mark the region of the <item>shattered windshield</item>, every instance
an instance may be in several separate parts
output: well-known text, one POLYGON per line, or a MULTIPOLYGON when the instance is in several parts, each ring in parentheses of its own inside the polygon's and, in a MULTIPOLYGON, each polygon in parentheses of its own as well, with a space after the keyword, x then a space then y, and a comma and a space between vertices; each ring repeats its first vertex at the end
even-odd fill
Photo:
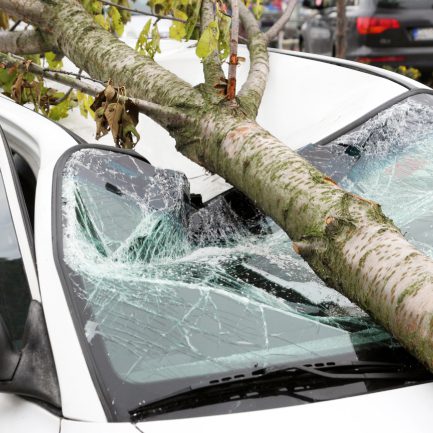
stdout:
MULTIPOLYGON (((339 293, 327 287, 292 249, 290 239, 273 221, 263 215, 239 192, 231 190, 204 204, 189 192, 188 180, 181 173, 156 168, 134 155, 105 149, 85 148, 66 155, 60 180, 61 206, 58 220, 63 260, 62 268, 77 326, 87 351, 88 362, 99 366, 94 372, 112 419, 128 420, 128 410, 147 401, 161 398, 200 381, 222 378, 233 372, 287 363, 312 363, 335 359, 388 361, 401 360, 406 355, 397 342, 362 311, 339 293)), ((323 170, 334 174, 333 167, 338 167, 339 181, 347 188, 384 204, 384 209, 405 231, 422 234, 417 241, 427 246, 433 202, 426 180, 433 168, 427 156, 433 130, 425 125, 433 113, 430 104, 433 97, 417 96, 390 108, 327 147, 334 150, 325 155, 321 149, 310 149, 305 155, 323 170), (409 204, 402 209, 397 203, 402 201, 409 204)), ((246 407, 236 401, 226 411, 260 409, 259 398, 246 407)), ((301 404, 301 400, 285 398, 266 407, 301 404)), ((369 384, 361 384, 347 395, 369 392, 369 384)))
POLYGON ((380 113, 359 127, 324 146, 313 146, 301 152, 321 170, 336 180, 343 188, 381 204, 384 213, 390 216, 408 240, 427 255, 433 257, 433 132, 433 96, 429 94, 422 94, 408 98, 380 113))

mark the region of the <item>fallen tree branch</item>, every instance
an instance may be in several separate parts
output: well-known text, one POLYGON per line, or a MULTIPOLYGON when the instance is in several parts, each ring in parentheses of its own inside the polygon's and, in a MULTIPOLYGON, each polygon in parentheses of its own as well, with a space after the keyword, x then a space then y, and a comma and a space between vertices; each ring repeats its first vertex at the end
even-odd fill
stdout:
POLYGON ((18 31, 0 32, 0 51, 4 52, 8 52, 16 54, 38 54, 42 52, 53 51, 57 48, 45 40, 38 30, 27 30, 25 31, 18 31))
POLYGON ((265 34, 266 38, 267 38, 268 42, 272 41, 284 27, 284 26, 290 18, 292 14, 297 3, 297 0, 290 0, 284 12, 281 16, 269 29, 265 34))
POLYGON ((243 85, 238 94, 238 98, 243 109, 251 118, 255 118, 264 93, 269 72, 269 60, 267 48, 268 41, 266 36, 260 30, 259 24, 252 13, 248 9, 240 0, 239 7, 240 18, 246 32, 248 41, 247 44, 250 55, 250 67, 248 76, 246 81, 243 85))
MULTIPOLYGON (((218 51, 214 50, 208 57, 203 60, 203 72, 206 86, 208 90, 207 93, 217 101, 221 99, 221 95, 218 95, 217 86, 226 79, 222 66, 218 51)), ((202 0, 200 15, 201 15, 200 31, 201 35, 215 19, 215 4, 210 0, 202 0)))
MULTIPOLYGON (((19 66, 28 67, 28 71, 45 78, 70 87, 92 96, 96 96, 105 89, 103 85, 96 85, 84 82, 64 74, 60 71, 55 71, 47 70, 33 63, 27 63, 28 66, 24 66, 26 59, 17 56, 0 53, 0 63, 4 69, 19 66)), ((129 100, 137 106, 140 112, 148 116, 163 126, 178 127, 184 125, 187 121, 187 116, 172 108, 166 107, 147 101, 135 98, 131 98, 124 96, 120 96, 119 99, 125 102, 129 100)))
POLYGON ((95 78, 104 81, 112 79, 115 86, 127 88, 129 93, 141 99, 172 107, 202 107, 204 99, 201 93, 188 83, 158 64, 149 57, 141 55, 97 24, 76 0, 51 0, 53 4, 50 8, 50 14, 51 19, 49 27, 56 42, 61 50, 77 67, 82 69, 95 78), (80 41, 80 44, 69 44, 71 40, 80 41), (171 85, 167 86, 168 81, 171 85))
POLYGON ((0 9, 17 19, 30 23, 30 22, 36 26, 42 26, 46 24, 49 19, 46 13, 46 5, 43 1, 39 0, 0 0, 0 9))

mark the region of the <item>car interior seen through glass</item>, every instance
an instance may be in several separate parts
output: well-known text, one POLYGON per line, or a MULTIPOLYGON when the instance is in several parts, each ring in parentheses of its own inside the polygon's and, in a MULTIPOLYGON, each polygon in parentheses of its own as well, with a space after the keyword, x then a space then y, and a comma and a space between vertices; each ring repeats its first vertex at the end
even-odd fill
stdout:
POLYGON ((31 298, 21 255, 10 211, 2 176, 0 172, 0 282, 0 313, 1 317, 5 323, 14 343, 16 347, 20 346, 28 310, 31 298))

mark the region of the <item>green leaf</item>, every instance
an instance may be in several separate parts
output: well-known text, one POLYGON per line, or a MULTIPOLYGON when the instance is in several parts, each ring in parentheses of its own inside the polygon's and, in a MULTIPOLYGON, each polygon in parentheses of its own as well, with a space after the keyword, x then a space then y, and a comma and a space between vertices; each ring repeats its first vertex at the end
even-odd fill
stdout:
MULTIPOLYGON (((181 40, 186 37, 186 27, 185 23, 174 21, 169 30, 169 34, 170 38, 180 41, 181 40)), ((178 9, 174 9, 173 12, 174 17, 180 19, 186 22, 188 18, 187 14, 182 11, 178 9)))
POLYGON ((214 51, 218 49, 219 30, 217 21, 212 21, 203 32, 197 44, 196 51, 197 56, 202 59, 206 58, 214 51))
POLYGON ((48 115, 49 118, 55 121, 57 121, 68 116, 68 112, 70 107, 70 101, 68 97, 67 99, 56 105, 50 108, 48 115))
MULTIPOLYGON (((121 17, 124 24, 128 23, 131 19, 131 13, 128 11, 124 9, 121 9, 120 12, 121 17)), ((118 0, 118 4, 121 6, 130 7, 130 9, 132 5, 130 4, 129 0, 118 0)))
POLYGON ((49 68, 54 69, 61 69, 63 66, 62 60, 59 60, 56 53, 50 52, 46 52, 45 54, 45 58, 48 64, 49 68))
POLYGON ((108 10, 109 17, 111 18, 111 26, 114 31, 119 38, 123 33, 124 31, 124 24, 122 20, 122 16, 121 15, 116 7, 110 7, 108 10))
POLYGON ((160 53, 161 52, 160 47, 160 36, 157 24, 155 23, 153 27, 151 35, 151 39, 147 42, 146 47, 148 55, 153 59, 156 53, 160 53))
POLYGON ((78 90, 76 94, 77 96, 77 100, 81 115, 87 119, 88 115, 89 113, 93 119, 94 117, 94 113, 92 109, 90 108, 94 101, 94 98, 90 96, 79 91, 78 90))
POLYGON ((193 13, 190 15, 186 24, 186 34, 185 38, 186 40, 190 40, 196 28, 201 8, 201 0, 196 0, 194 7, 193 13))
POLYGON ((263 0, 256 0, 252 8, 252 10, 256 18, 256 19, 260 19, 261 15, 262 16, 264 8, 263 5, 263 0))
POLYGON ((152 19, 149 19, 144 26, 142 30, 139 35, 138 39, 136 43, 135 50, 139 52, 141 54, 145 54, 147 41, 149 33, 150 28, 152 23, 152 19))
POLYGON ((17 77, 18 73, 17 69, 16 68, 12 69, 2 69, 4 68, 0 69, 0 85, 5 93, 10 94, 12 91, 12 87, 17 77))
POLYGON ((41 54, 33 54, 31 55, 25 55, 24 57, 29 60, 31 60, 34 64, 39 65, 41 65, 41 54))
POLYGON ((178 22, 173 22, 169 29, 169 37, 176 40, 181 41, 186 35, 186 28, 184 23, 178 22))
POLYGON ((218 46, 220 59, 223 60, 227 58, 230 53, 230 35, 231 19, 227 16, 221 13, 218 14, 219 26, 219 31, 220 31, 219 35, 218 46))
POLYGON ((103 8, 103 6, 101 2, 97 0, 81 0, 81 2, 85 10, 89 13, 93 15, 100 14, 102 14, 103 8))
POLYGON ((94 21, 106 30, 110 30, 110 24, 102 14, 99 14, 94 16, 94 21))

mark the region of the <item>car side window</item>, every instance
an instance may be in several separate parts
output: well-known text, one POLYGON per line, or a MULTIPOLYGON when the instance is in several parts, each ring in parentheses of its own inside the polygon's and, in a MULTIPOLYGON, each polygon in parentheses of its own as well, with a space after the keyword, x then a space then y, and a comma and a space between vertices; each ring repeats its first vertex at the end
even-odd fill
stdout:
POLYGON ((31 297, 27 280, 11 214, 2 175, 0 171, 0 281, 0 313, 7 326, 15 345, 19 347, 20 345, 31 297))

